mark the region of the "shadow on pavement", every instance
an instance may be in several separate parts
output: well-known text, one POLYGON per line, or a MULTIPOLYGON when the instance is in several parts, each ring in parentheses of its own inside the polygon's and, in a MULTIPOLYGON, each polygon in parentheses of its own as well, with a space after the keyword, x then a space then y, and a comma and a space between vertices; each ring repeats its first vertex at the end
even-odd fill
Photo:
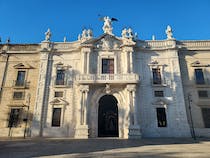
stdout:
POLYGON ((127 157, 131 158, 138 157, 158 157, 165 158, 172 157, 178 153, 170 151, 162 153, 159 153, 155 151, 150 152, 146 150, 139 153, 136 147, 139 149, 142 147, 152 146, 169 145, 178 144, 182 145, 183 144, 198 144, 201 142, 210 141, 210 139, 200 139, 194 140, 189 138, 179 139, 181 138, 175 139, 177 138, 170 139, 162 138, 164 139, 157 138, 159 139, 145 139, 135 140, 113 139, 89 139, 85 140, 65 139, 58 139, 41 138, 37 139, 15 140, 0 141, 0 157, 8 158, 11 157, 21 158, 36 157, 50 156, 51 157, 57 157, 60 155, 68 157, 87 157, 85 158, 94 157, 92 158, 99 157, 127 157))

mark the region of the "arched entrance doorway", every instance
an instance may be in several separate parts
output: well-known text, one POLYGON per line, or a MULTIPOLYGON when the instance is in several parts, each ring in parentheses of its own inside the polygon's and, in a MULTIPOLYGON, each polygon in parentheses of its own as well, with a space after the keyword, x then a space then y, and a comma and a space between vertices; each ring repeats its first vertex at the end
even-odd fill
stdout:
POLYGON ((118 127, 118 113, 117 100, 114 96, 110 95, 104 95, 104 96, 100 98, 99 102, 98 117, 98 136, 101 137, 117 137, 119 136, 118 127))

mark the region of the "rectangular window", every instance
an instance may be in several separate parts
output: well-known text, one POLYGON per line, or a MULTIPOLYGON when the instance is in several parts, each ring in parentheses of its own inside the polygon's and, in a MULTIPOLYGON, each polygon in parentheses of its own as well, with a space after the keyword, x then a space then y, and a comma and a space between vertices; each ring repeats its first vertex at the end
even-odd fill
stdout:
POLYGON ((161 84, 161 76, 160 69, 158 68, 154 68, 152 69, 153 77, 153 84, 161 84))
POLYGON ((24 99, 24 92, 14 92, 13 95, 13 99, 24 99))
POLYGON ((52 126, 55 127, 59 127, 61 122, 61 108, 53 108, 52 121, 52 126))
POLYGON ((15 85, 18 86, 24 86, 25 80, 25 76, 26 72, 24 71, 18 71, 17 78, 15 85))
POLYGON ((15 109, 11 109, 10 116, 9 115, 9 120, 8 127, 17 127, 20 121, 21 111, 21 109, 19 108, 13 108, 15 109))
POLYGON ((157 97, 164 97, 164 92, 162 91, 154 91, 154 96, 157 97))
POLYGON ((210 128, 210 108, 202 108, 203 121, 204 121, 205 128, 210 128))
POLYGON ((56 81, 56 85, 64 85, 65 75, 65 70, 57 70, 56 81))
POLYGON ((63 92, 61 91, 56 91, 54 96, 57 97, 63 97, 63 92))
POLYGON ((114 74, 114 59, 102 59, 102 74, 114 74))
POLYGON ((208 98, 208 91, 198 91, 198 94, 199 98, 208 98))
POLYGON ((157 122, 158 120, 157 124, 158 122, 158 127, 166 127, 167 125, 166 115, 165 108, 158 108, 156 109, 157 115, 157 122))
POLYGON ((204 75, 203 74, 203 70, 201 69, 195 69, 196 85, 197 84, 205 84, 204 75))

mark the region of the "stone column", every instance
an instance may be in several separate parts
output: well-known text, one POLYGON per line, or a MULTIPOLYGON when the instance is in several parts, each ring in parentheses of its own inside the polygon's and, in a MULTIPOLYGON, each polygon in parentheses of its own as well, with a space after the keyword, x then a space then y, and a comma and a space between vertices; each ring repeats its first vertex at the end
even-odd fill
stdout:
POLYGON ((87 112, 88 98, 88 90, 89 92, 88 86, 86 90, 85 88, 84 95, 84 106, 83 104, 84 110, 84 120, 83 124, 86 125, 88 125, 87 118, 87 112))
POLYGON ((128 94, 129 98, 130 112, 130 121, 129 132, 128 137, 132 139, 136 139, 141 138, 141 134, 140 127, 138 124, 137 117, 138 112, 137 112, 136 95, 136 85, 134 84, 131 84, 127 85, 128 94))
POLYGON ((47 77, 48 69, 49 55, 51 50, 50 47, 50 43, 48 42, 42 42, 42 46, 43 48, 40 52, 40 62, 39 73, 39 77, 38 81, 36 98, 34 112, 33 120, 31 129, 31 133, 32 137, 34 137, 43 136, 43 132, 44 124, 45 123, 44 118, 47 116, 44 116, 45 113, 44 109, 47 109, 43 107, 45 107, 48 106, 46 102, 46 98, 48 95, 46 91, 47 85, 47 80, 49 80, 48 75, 47 77))
POLYGON ((4 46, 3 45, 2 53, 0 55, 0 59, 2 60, 1 67, 2 73, 0 75, 0 101, 1 103, 2 96, 2 92, 5 85, 6 78, 6 74, 8 70, 8 64, 9 58, 9 54, 7 54, 8 46, 8 45, 4 46))
POLYGON ((81 85, 80 88, 81 95, 80 108, 80 114, 78 124, 76 125, 75 138, 88 138, 88 126, 87 117, 88 113, 87 112, 88 100, 88 96, 89 86, 87 85, 81 85))
POLYGON ((123 47, 124 57, 124 61, 122 69, 125 71, 122 71, 126 74, 129 73, 133 73, 133 46, 125 46, 123 47))
POLYGON ((91 48, 87 47, 83 47, 81 50, 82 59, 81 64, 82 62, 81 73, 84 74, 89 74, 89 66, 90 68, 89 61, 90 63, 89 59, 90 60, 89 58, 91 50, 91 48))
POLYGON ((90 67, 89 63, 90 61, 89 60, 90 56, 90 52, 87 52, 87 56, 86 54, 87 59, 85 60, 87 60, 86 65, 86 73, 89 74, 89 67, 90 67))
POLYGON ((83 52, 81 52, 81 57, 82 55, 81 60, 81 73, 84 74, 85 72, 85 53, 83 52))
POLYGON ((129 72, 132 73, 133 73, 133 52, 130 51, 129 54, 129 72))
POLYGON ((125 61, 124 60, 123 67, 124 65, 123 69, 125 73, 133 73, 133 57, 134 47, 136 44, 136 42, 132 40, 134 39, 132 38, 124 37, 126 38, 122 38, 122 42, 123 42, 122 46, 121 46, 124 53, 125 53, 124 57, 125 61))
POLYGON ((124 63, 121 65, 124 65, 123 68, 124 66, 123 70, 124 68, 124 73, 127 74, 128 72, 128 52, 126 50, 124 53, 124 63))
POLYGON ((137 124, 137 111, 136 98, 136 89, 135 89, 132 91, 131 92, 132 101, 133 111, 134 109, 133 113, 133 117, 134 121, 133 119, 133 125, 136 126, 137 124))

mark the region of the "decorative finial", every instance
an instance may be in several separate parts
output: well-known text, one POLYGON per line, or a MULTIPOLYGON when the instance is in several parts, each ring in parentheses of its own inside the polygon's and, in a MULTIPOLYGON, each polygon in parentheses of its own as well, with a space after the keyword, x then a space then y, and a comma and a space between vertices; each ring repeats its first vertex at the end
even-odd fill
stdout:
POLYGON ((165 32, 167 36, 167 39, 173 39, 173 36, 172 29, 168 24, 166 31, 165 32))
POLYGON ((64 36, 63 42, 65 43, 67 40, 66 36, 64 36))
POLYGON ((50 30, 49 27, 46 33, 45 31, 45 41, 49 42, 51 38, 51 34, 52 35, 50 30))
POLYGON ((81 34, 78 35, 78 40, 81 40, 81 34))
POLYGON ((9 44, 10 42, 10 37, 8 37, 7 41, 6 39, 6 44, 9 44))
POLYGON ((152 40, 155 40, 155 35, 152 35, 152 40))
POLYGON ((135 32, 134 37, 135 40, 139 39, 138 38, 138 34, 139 33, 135 32))

